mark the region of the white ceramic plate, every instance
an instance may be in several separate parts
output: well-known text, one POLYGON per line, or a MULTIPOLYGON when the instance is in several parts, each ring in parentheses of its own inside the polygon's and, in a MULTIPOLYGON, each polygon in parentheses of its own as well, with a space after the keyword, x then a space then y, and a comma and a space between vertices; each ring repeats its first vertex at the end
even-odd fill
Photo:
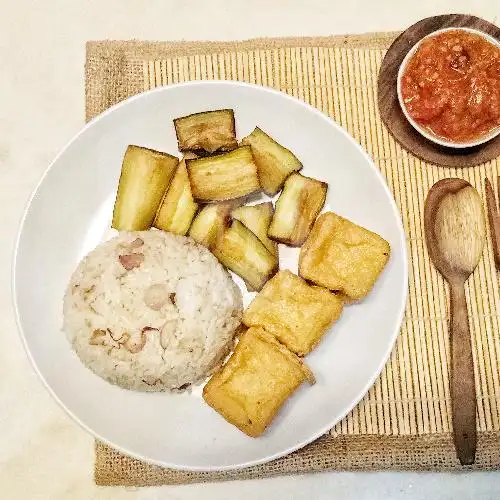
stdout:
MULTIPOLYGON (((233 82, 195 82, 166 87, 136 96, 112 108, 87 125, 56 158, 41 180, 27 208, 18 239, 13 275, 13 290, 19 325, 27 351, 38 373, 51 393, 73 418, 99 439, 128 454, 160 465, 189 470, 222 470, 262 463, 284 455, 305 445, 324 433, 350 411, 372 385, 387 359, 399 330, 407 295, 407 262, 405 238, 397 208, 382 177, 368 156, 350 136, 322 113, 298 100, 271 89, 233 82), (246 436, 224 420, 202 401, 199 389, 192 394, 142 393, 124 390, 109 384, 85 368, 71 349, 62 331, 62 299, 66 285, 78 261, 107 235, 124 151, 132 143, 174 153, 177 147, 172 118, 216 108, 234 108, 238 137, 246 135, 257 125, 295 152, 304 164, 303 174, 328 181, 329 189, 326 207, 382 235, 392 246, 391 259, 371 294, 362 303, 346 307, 341 319, 307 360, 317 379, 315 386, 302 386, 287 403, 263 437, 255 439, 246 436)), ((280 246, 282 266, 296 271, 298 251, 280 246)), ((251 298, 245 291, 245 302, 251 298)))

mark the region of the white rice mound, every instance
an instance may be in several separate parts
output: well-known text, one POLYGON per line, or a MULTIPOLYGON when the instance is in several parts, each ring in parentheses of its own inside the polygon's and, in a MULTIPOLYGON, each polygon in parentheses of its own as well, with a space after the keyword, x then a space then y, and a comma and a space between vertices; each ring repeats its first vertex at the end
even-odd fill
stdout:
POLYGON ((242 316, 242 299, 240 291, 227 272, 210 251, 188 238, 154 230, 137 232, 126 232, 100 245, 82 260, 72 276, 64 298, 64 332, 82 362, 96 374, 112 383, 128 389, 147 391, 181 390, 202 380, 216 369, 233 346, 233 340, 242 316))

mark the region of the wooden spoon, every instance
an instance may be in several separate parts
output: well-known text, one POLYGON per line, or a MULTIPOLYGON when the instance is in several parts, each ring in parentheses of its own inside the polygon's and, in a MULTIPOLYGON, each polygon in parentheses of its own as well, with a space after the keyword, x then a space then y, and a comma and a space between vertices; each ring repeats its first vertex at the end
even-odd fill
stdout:
POLYGON ((435 266, 449 284, 450 290, 450 319, 451 371, 450 385, 454 442, 457 456, 463 466, 474 463, 476 448, 476 399, 471 337, 469 327, 465 289, 465 283, 476 267, 481 257, 486 235, 485 220, 481 200, 477 191, 466 181, 459 179, 445 179, 436 183, 431 189, 426 199, 424 215, 425 232, 429 254, 435 266))

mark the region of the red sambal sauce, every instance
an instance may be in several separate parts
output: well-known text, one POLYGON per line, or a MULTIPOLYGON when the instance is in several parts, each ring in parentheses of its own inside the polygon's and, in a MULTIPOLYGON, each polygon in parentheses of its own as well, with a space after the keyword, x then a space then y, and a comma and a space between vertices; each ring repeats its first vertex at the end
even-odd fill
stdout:
POLYGON ((409 61, 403 75, 401 83, 402 96, 409 115, 419 124, 430 130, 433 134, 455 142, 463 142, 479 138, 500 125, 500 48, 476 34, 460 30, 453 30, 442 33, 423 41, 409 61))

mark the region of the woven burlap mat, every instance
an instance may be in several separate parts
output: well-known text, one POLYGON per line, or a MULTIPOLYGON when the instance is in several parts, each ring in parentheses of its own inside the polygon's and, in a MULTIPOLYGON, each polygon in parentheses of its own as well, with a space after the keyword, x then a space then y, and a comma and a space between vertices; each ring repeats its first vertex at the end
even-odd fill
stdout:
MULTIPOLYGON (((285 39, 263 39, 240 42, 89 42, 87 46, 86 75, 86 116, 90 119, 114 104, 132 95, 158 86, 197 79, 223 79, 245 81, 277 88, 307 102, 325 112, 349 131, 368 152, 383 173, 401 211, 407 236, 410 261, 410 290, 405 319, 390 359, 375 384, 358 406, 327 435, 303 449, 268 464, 231 472, 191 473, 159 468, 125 456, 100 443, 96 443, 95 481, 101 485, 154 485, 250 478, 325 470, 448 470, 460 468, 452 446, 448 373, 449 350, 447 326, 447 288, 430 262, 423 237, 423 206, 428 189, 439 179, 452 176, 466 179, 477 188, 484 200, 484 178, 497 176, 498 159, 476 167, 454 170, 424 163, 405 151, 394 141, 381 122, 376 103, 376 83, 379 66, 394 34, 371 34, 359 36, 285 39)), ((481 262, 467 286, 471 331, 473 340, 477 396, 478 454, 474 469, 500 469, 500 291, 489 238, 481 262)))

